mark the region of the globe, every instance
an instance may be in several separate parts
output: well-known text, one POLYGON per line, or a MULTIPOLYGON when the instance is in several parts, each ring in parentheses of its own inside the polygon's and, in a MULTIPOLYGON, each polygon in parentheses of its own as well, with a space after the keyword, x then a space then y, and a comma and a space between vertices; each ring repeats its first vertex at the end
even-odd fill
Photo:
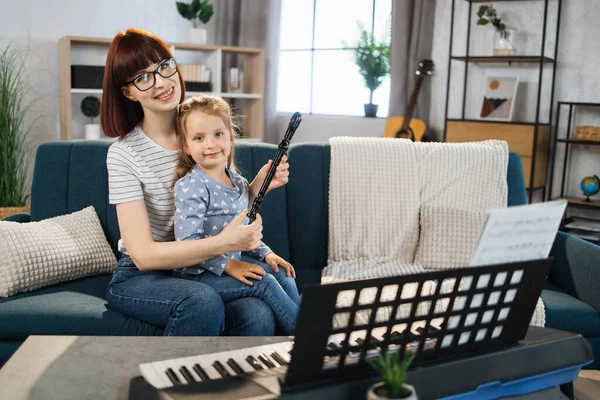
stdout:
POLYGON ((595 175, 591 176, 588 176, 582 179, 580 186, 583 192, 586 197, 585 201, 590 201, 589 197, 597 194, 600 190, 600 178, 595 175))

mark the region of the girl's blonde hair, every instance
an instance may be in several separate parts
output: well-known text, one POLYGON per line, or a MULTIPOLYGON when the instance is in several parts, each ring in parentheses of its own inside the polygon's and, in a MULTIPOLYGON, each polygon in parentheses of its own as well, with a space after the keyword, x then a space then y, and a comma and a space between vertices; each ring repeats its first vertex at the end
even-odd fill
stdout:
POLYGON ((237 127, 233 121, 232 112, 231 107, 227 101, 218 96, 206 95, 193 97, 181 103, 176 120, 176 125, 177 135, 179 139, 180 152, 176 169, 176 174, 174 182, 184 176, 194 167, 196 163, 192 157, 184 152, 187 146, 185 125, 190 114, 196 111, 199 111, 209 115, 220 117, 231 136, 232 144, 231 151, 227 161, 227 168, 235 170, 234 159, 234 148, 235 130, 237 127))

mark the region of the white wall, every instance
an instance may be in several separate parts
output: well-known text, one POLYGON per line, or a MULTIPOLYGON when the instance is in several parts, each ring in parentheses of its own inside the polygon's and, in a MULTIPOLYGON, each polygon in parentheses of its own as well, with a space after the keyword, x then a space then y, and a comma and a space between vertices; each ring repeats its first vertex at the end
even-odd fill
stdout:
MULTIPOLYGON (((386 118, 372 118, 341 116, 315 115, 303 115, 302 121, 292 139, 292 143, 311 142, 327 142, 330 137, 337 136, 368 137, 379 137, 383 136, 386 120, 386 118)), ((278 114, 277 121, 277 129, 283 135, 287 129, 292 114, 278 114)))
MULTIPOLYGON (((550 105, 550 87, 551 69, 547 67, 544 71, 546 79, 542 87, 541 120, 547 122, 551 105, 554 109, 551 123, 555 124, 557 101, 600 102, 600 23, 600 0, 563 0, 554 99, 554 104, 550 105)), ((479 108, 478 100, 481 93, 481 83, 486 73, 502 75, 517 74, 520 78, 514 118, 518 120, 534 121, 535 112, 535 100, 537 93, 538 65, 495 68, 484 65, 470 64, 469 77, 467 89, 466 118, 473 117, 479 108)), ((436 6, 433 51, 433 58, 437 69, 432 79, 432 102, 430 110, 430 124, 441 139, 444 127, 451 6, 451 0, 438 0, 436 6)), ((544 1, 494 3, 500 16, 508 25, 518 30, 516 43, 518 55, 539 54, 540 50, 544 1)), ((577 146, 573 152, 571 167, 567 172, 567 194, 580 197, 579 183, 582 177, 593 174, 600 174, 600 146, 577 146)), ((468 2, 456 0, 456 6, 453 55, 465 55, 468 2)), ((471 23, 471 55, 490 55, 493 44, 493 28, 486 26, 477 26, 474 19, 471 23)), ((464 63, 454 61, 452 66, 449 117, 460 117, 462 98, 461 94, 464 74, 464 63)), ((550 0, 548 46, 545 54, 553 57, 555 38, 557 0, 550 0)), ((582 111, 579 115, 578 124, 600 124, 600 109, 582 111)), ((553 194, 558 196, 564 148, 560 147, 556 162, 553 194)), ((474 15, 479 4, 474 3, 474 15)), ((559 135, 564 136, 564 128, 559 135)), ((600 194, 594 198, 600 200, 600 194)), ((566 115, 562 112, 561 119, 566 115)))

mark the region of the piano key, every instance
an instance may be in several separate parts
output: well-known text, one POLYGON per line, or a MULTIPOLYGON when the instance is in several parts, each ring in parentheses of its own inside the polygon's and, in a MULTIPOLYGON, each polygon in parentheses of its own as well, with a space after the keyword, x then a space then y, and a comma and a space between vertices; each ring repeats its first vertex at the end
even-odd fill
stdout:
POLYGON ((215 353, 191 356, 149 363, 140 365, 140 370, 145 379, 156 388, 166 388, 175 386, 166 373, 167 368, 171 368, 175 375, 184 386, 189 382, 182 367, 186 367, 188 373, 197 381, 222 379, 223 375, 212 365, 219 360, 224 371, 231 375, 236 375, 240 372, 234 369, 226 360, 233 359, 242 370, 247 373, 256 373, 255 368, 245 360, 248 356, 252 356, 259 365, 267 370, 274 369, 276 374, 279 367, 288 365, 291 359, 289 351, 293 346, 293 341, 285 342, 215 353), (279 359, 275 358, 271 353, 277 353, 279 359))
POLYGON ((233 370, 237 375, 241 375, 245 373, 245 372, 239 364, 232 358, 230 358, 227 362, 227 363, 233 370))
POLYGON ((176 362, 173 360, 165 360, 164 362, 166 366, 166 367, 171 369, 173 375, 178 379, 181 384, 185 384, 186 380, 179 370, 182 365, 178 362, 176 362))
POLYGON ((171 367, 167 368, 166 373, 168 377, 175 386, 179 386, 183 384, 182 383, 178 377, 172 369, 171 367))
POLYGON ((219 360, 215 360, 212 365, 222 377, 228 377, 232 375, 229 372, 219 360))
POLYGON ((246 357, 246 361, 256 370, 262 370, 263 368, 261 364, 251 355, 250 355, 246 357))
POLYGON ((203 381, 207 381, 211 379, 204 369, 198 364, 194 364, 193 369, 203 381))
POLYGON ((198 381, 188 369, 185 365, 184 365, 180 367, 179 371, 182 376, 183 374, 183 376, 188 383, 194 383, 198 381))
POLYGON ((165 388, 171 387, 174 385, 172 383, 164 373, 166 366, 161 362, 155 362, 153 363, 148 363, 140 365, 140 371, 146 380, 148 382, 153 386, 160 389, 165 388))
POLYGON ((274 368, 277 366, 264 354, 262 353, 258 355, 259 360, 266 366, 269 368, 274 368))
POLYGON ((289 364, 280 354, 275 351, 276 352, 271 353, 271 357, 275 359, 280 365, 285 366, 289 364))

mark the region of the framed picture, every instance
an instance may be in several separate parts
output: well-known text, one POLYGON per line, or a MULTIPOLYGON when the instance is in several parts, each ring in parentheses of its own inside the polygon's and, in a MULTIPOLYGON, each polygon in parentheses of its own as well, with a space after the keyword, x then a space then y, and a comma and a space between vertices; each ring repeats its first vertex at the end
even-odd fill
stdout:
POLYGON ((488 120, 509 121, 512 119, 519 77, 509 77, 489 76, 485 78, 485 84, 483 91, 479 118, 488 120))

